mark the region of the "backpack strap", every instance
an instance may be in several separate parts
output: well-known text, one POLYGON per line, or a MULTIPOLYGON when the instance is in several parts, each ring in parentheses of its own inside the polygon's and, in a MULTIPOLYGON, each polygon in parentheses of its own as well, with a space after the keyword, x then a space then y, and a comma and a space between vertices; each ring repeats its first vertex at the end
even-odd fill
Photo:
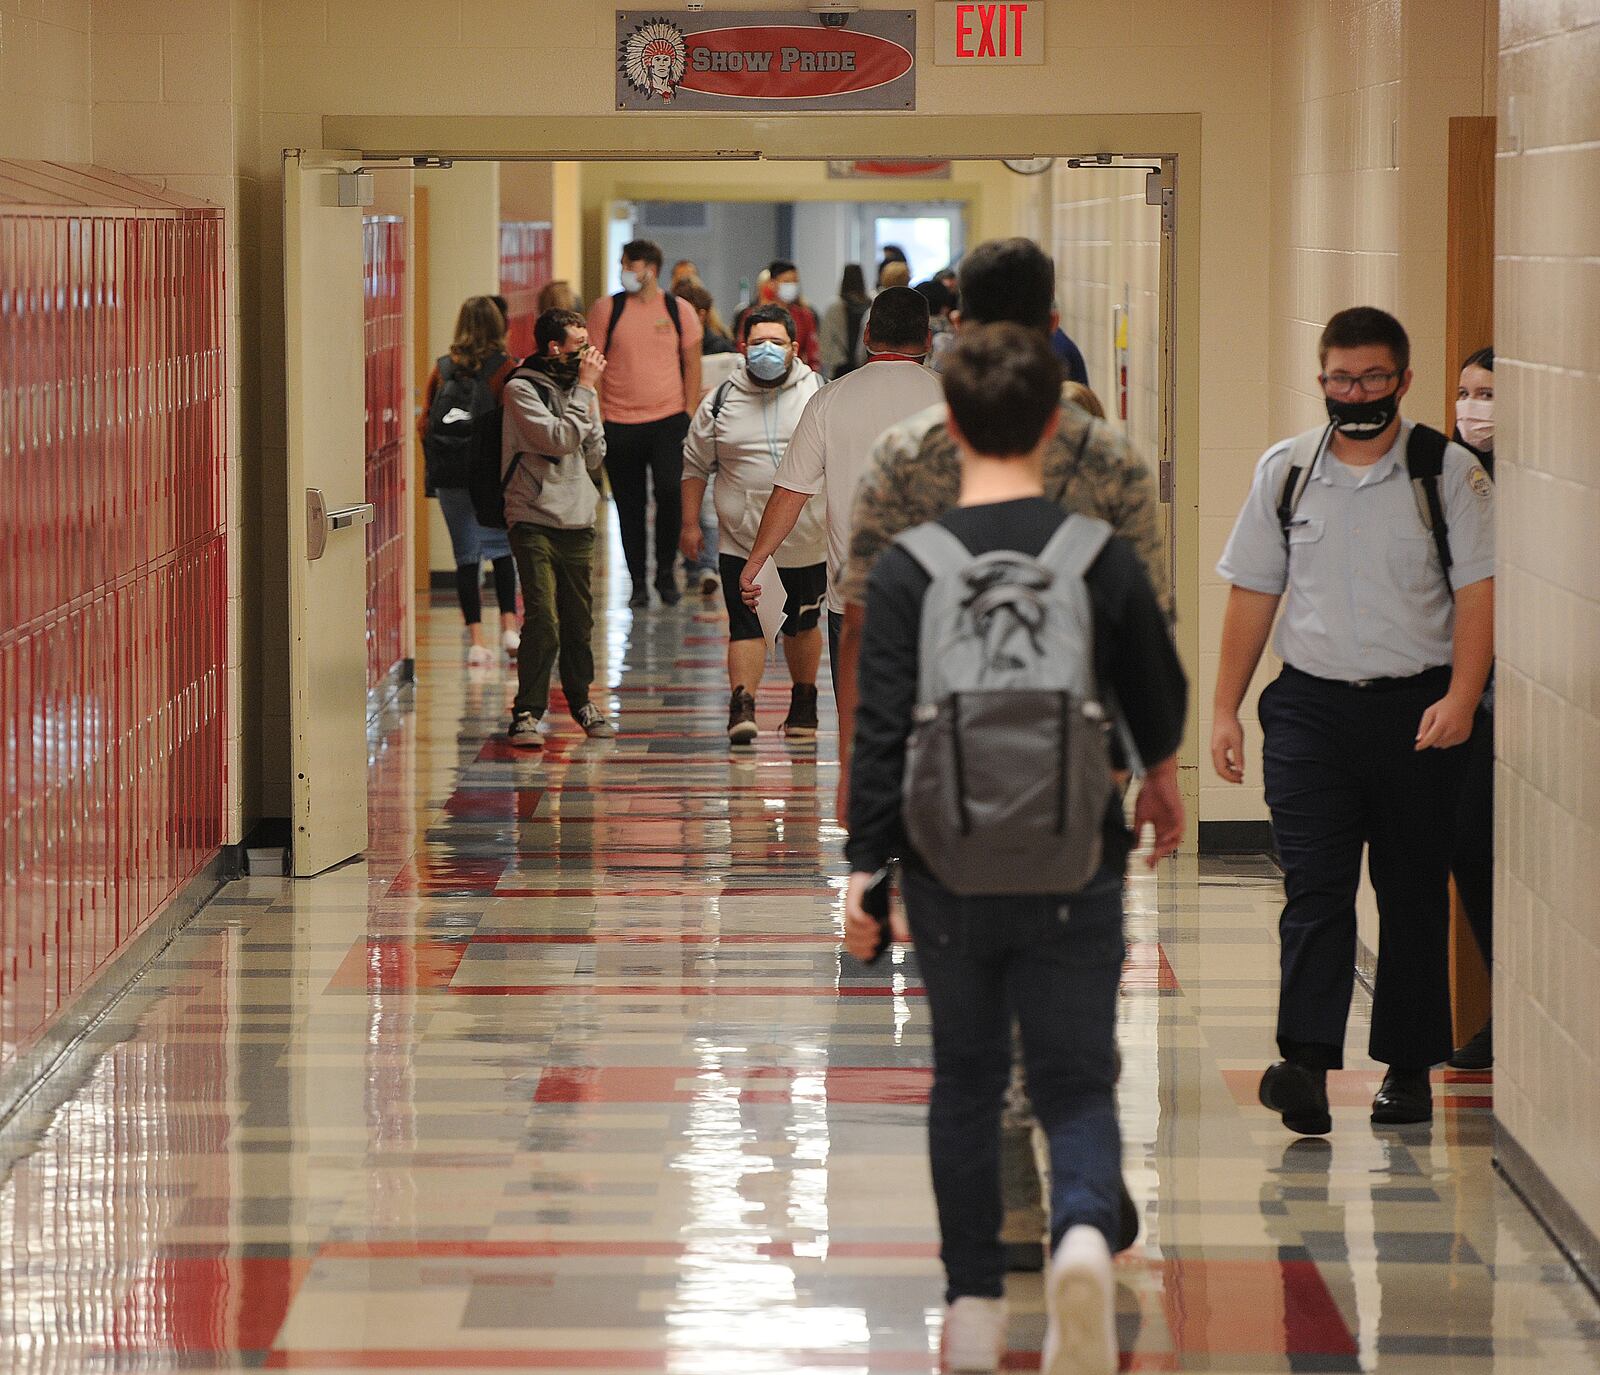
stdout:
POLYGON ((1289 464, 1285 472, 1283 485, 1280 491, 1276 512, 1281 534, 1286 547, 1289 541, 1289 531, 1293 517, 1318 459, 1323 452, 1332 433, 1333 427, 1331 422, 1321 431, 1306 431, 1292 440, 1289 464))
POLYGON ((961 540, 946 527, 936 521, 922 524, 904 531, 896 536, 893 543, 906 551, 933 581, 947 575, 958 574, 972 562, 974 556, 961 540))
POLYGON ((725 405, 728 393, 731 388, 733 379, 729 377, 719 385, 712 397, 710 408, 710 414, 712 422, 711 435, 713 443, 713 461, 719 461, 719 443, 718 436, 720 415, 725 405))
POLYGON ((1105 547, 1113 532, 1109 523, 1073 512, 1054 532, 1038 557, 1038 562, 1057 575, 1082 579, 1105 547))
POLYGON ((1439 490, 1439 480, 1442 474, 1445 451, 1449 441, 1443 433, 1421 424, 1415 424, 1409 436, 1406 451, 1406 465, 1423 526, 1432 535, 1448 585, 1453 559, 1449 543, 1448 524, 1439 490))
MULTIPOLYGON (((604 353, 609 356, 618 320, 627 302, 629 293, 620 291, 611 296, 612 308, 607 326, 604 353)), ((672 292, 663 290, 664 306, 678 337, 680 345, 683 337, 683 328, 678 299, 672 292)), ((681 357, 681 346, 678 351, 680 356, 680 374, 684 371, 686 366, 681 357)))
POLYGON ((610 297, 612 307, 608 321, 605 342, 604 354, 609 356, 618 320, 626 305, 629 294, 625 291, 619 291, 610 297))

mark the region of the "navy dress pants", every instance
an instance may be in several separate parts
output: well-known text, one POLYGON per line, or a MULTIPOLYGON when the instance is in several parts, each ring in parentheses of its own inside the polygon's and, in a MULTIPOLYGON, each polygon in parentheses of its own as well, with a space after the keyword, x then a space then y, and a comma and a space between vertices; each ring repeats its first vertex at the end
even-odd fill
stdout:
POLYGON ((1413 744, 1423 713, 1449 689, 1448 668, 1360 689, 1287 669, 1262 692, 1259 713, 1265 736, 1265 792, 1285 881, 1286 902, 1280 922, 1281 970, 1278 1041, 1285 1057, 1329 1068, 1340 1068, 1356 962, 1356 897, 1364 847, 1379 910, 1379 943, 1369 1050, 1373 1059, 1392 1066, 1419 1068, 1446 1060, 1453 1051, 1448 979, 1448 881, 1465 748, 1417 751, 1413 744))

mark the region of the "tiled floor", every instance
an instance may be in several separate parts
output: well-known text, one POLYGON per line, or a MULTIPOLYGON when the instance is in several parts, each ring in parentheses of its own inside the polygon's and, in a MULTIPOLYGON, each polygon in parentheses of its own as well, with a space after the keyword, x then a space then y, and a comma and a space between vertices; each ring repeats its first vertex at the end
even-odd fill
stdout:
MULTIPOLYGON (((929 1031, 912 958, 868 973, 837 954, 840 834, 830 815, 833 739, 796 749, 768 734, 742 759, 725 749, 718 618, 696 607, 633 616, 612 588, 601 661, 623 737, 588 744, 563 720, 543 760, 520 757, 499 741, 511 677, 465 674, 451 609, 429 613, 415 699, 396 704, 373 746, 371 856, 312 882, 251 879, 205 911, 0 1142, 0 1369, 30 1372, 281 1369, 488 1370, 745 1375, 934 1371, 941 1288, 923 1142, 929 1031)), ((1119 1265, 1121 1338, 1130 1369, 1152 1371, 1592 1372, 1600 1368, 1600 1310, 1491 1170, 1489 1076, 1444 1075, 1435 1126, 1374 1133, 1364 1108, 1377 1079, 1360 1054, 1338 1079, 1332 1141, 1294 1141, 1253 1101, 1274 1007, 1276 884, 1254 867, 1187 863, 1133 880, 1122 1030, 1127 1173, 1146 1219, 1142 1243, 1119 1265)), ((1008 1370, 1035 1369, 1043 1325, 1037 1279, 1015 1281, 1008 1370)), ((782 716, 782 688, 763 694, 764 724, 782 716)))

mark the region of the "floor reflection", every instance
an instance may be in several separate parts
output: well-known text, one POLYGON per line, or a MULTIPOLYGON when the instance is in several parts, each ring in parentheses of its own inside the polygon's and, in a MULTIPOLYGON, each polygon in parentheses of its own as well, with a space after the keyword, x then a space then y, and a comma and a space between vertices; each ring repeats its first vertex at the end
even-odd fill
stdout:
MULTIPOLYGON (((869 971, 839 958, 839 834, 831 810, 834 739, 799 749, 770 736, 733 759, 724 744, 719 614, 701 602, 636 616, 606 587, 598 660, 620 739, 587 743, 559 716, 544 758, 519 756, 499 739, 512 687, 507 671, 466 672, 453 611, 441 605, 424 615, 418 686, 385 706, 370 738, 371 848, 365 861, 302 884, 260 878, 235 886, 198 918, 0 1140, 0 1370, 23 1372, 490 1369, 759 1375, 936 1370, 940 1282, 922 1123, 930 1043, 920 981, 907 954, 869 971)), ((1142 1242, 1119 1266, 1121 1335, 1130 1370, 1586 1371, 1600 1368, 1600 1311, 1492 1171, 1488 1077, 1446 1074, 1434 1127, 1374 1134, 1364 1111, 1378 1074, 1352 1047, 1351 1069, 1334 1076, 1336 1132, 1328 1142, 1292 1142, 1253 1099, 1275 1003, 1277 882, 1258 867, 1185 863, 1133 880, 1121 1028, 1127 1174, 1146 1218, 1142 1242)), ((1033 1369, 1044 1328, 1037 1280, 1015 1282, 1009 1370, 1033 1369)), ((777 682, 763 695, 762 717, 778 720, 787 697, 777 682)))

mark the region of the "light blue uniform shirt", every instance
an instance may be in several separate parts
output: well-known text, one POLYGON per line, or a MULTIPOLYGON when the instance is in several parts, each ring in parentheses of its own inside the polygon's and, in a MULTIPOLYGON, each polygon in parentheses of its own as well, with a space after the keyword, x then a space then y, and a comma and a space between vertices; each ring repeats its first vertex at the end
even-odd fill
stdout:
MULTIPOLYGON (((1273 446, 1258 464, 1252 487, 1216 570, 1235 587, 1285 597, 1273 644, 1279 658, 1308 675, 1345 682, 1409 676, 1452 663, 1454 608, 1433 538, 1423 524, 1405 462, 1405 445, 1413 425, 1404 421, 1396 443, 1378 463, 1364 470, 1343 464, 1326 451, 1318 460, 1294 515, 1287 549, 1276 513, 1289 465, 1292 440, 1273 446)), ((1448 524, 1452 557, 1451 582, 1456 590, 1494 575, 1493 487, 1474 455, 1454 442, 1447 447, 1438 488, 1448 524)))

